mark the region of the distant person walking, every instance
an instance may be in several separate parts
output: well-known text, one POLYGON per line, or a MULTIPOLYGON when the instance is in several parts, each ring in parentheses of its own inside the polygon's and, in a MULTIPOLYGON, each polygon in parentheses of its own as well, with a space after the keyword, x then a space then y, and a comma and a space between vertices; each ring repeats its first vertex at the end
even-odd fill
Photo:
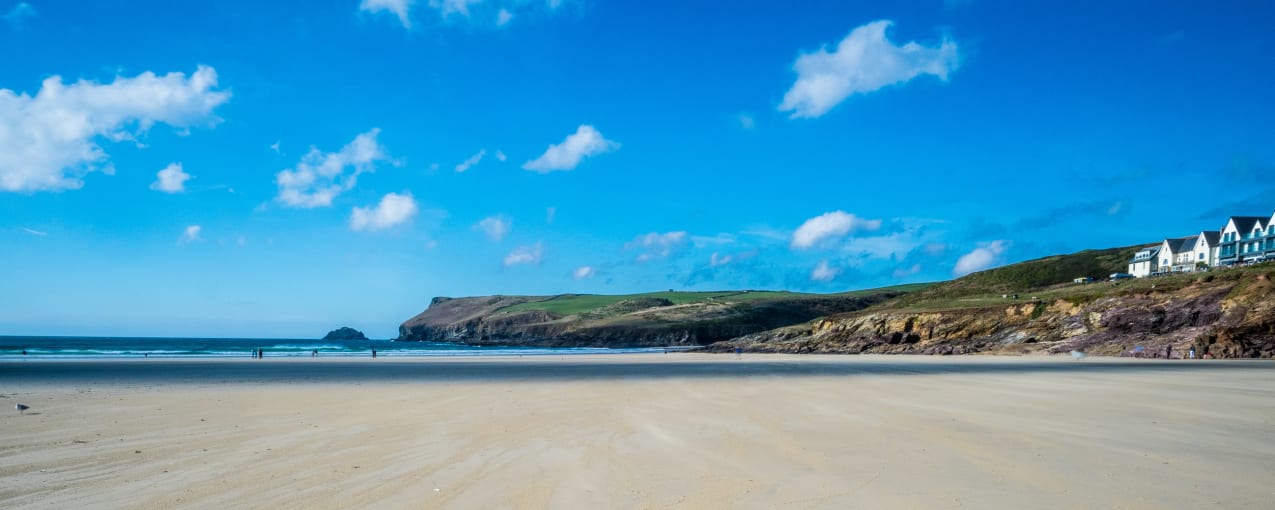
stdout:
POLYGON ((372 358, 376 358, 377 356, 377 352, 374 348, 371 350, 372 358))
POLYGON ((317 350, 312 350, 312 357, 317 357, 317 350))
POLYGON ((737 359, 741 359, 742 355, 742 348, 740 347, 736 347, 735 350, 736 357, 737 359))

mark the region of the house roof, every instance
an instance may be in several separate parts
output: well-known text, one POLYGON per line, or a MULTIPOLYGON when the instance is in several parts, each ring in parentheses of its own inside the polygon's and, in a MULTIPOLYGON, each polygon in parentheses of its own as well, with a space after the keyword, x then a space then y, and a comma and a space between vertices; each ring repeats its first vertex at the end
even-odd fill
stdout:
POLYGON ((1218 245, 1220 238, 1220 232, 1216 231, 1205 231, 1200 234, 1204 237, 1207 244, 1210 247, 1218 245))
POLYGON ((1170 253, 1176 253, 1192 250, 1195 242, 1198 238, 1198 236, 1190 236, 1192 237, 1176 238, 1171 238, 1164 241, 1168 246, 1170 253))
POLYGON ((1160 245, 1155 245, 1142 248, 1135 252, 1134 256, 1131 262, 1135 261, 1139 261, 1152 259, 1156 257, 1161 247, 1160 245), (1140 258, 1137 255, 1148 250, 1150 252, 1148 256, 1140 258))
POLYGON ((1246 234, 1252 231, 1254 227, 1265 222, 1268 218, 1264 217, 1250 216, 1234 216, 1229 218, 1228 223, 1234 223, 1238 232, 1246 234))

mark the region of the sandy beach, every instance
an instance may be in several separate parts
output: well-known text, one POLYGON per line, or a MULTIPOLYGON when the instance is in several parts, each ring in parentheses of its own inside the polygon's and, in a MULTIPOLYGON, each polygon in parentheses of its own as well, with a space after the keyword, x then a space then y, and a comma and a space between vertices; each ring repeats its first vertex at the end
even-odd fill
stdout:
POLYGON ((831 356, 634 355, 504 358, 44 361, 0 363, 0 508, 1237 508, 1270 508, 1275 498, 1275 363, 1048 358, 831 356), (25 416, 12 409, 17 401, 32 406, 25 416))

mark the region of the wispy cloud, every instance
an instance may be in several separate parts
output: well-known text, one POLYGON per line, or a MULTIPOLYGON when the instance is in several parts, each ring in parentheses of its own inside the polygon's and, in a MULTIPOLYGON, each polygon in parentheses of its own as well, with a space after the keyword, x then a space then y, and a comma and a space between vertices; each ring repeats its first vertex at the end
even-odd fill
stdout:
POLYGON ((481 162, 481 161, 486 154, 486 149, 482 149, 455 167, 455 172, 462 173, 481 162))
POLYGON ((841 269, 831 267, 828 260, 821 260, 811 272, 810 277, 811 281, 823 282, 832 281, 841 273, 841 269))
POLYGON ((10 9, 3 17, 5 21, 16 27, 26 20, 35 17, 37 13, 36 9, 27 2, 19 2, 10 9))
POLYGON ((502 215, 487 217, 475 224, 474 228, 482 232, 488 239, 498 242, 504 239, 511 229, 511 220, 502 215))
POLYGON ((638 249, 642 250, 635 260, 644 262, 659 258, 666 258, 685 245, 688 235, 684 230, 664 233, 653 232, 638 237, 626 245, 626 249, 638 249))
POLYGON ((58 76, 46 77, 35 97, 0 88, 0 118, 7 136, 0 136, 0 191, 43 191, 81 188, 83 174, 95 171, 112 174, 114 170, 105 151, 98 143, 103 139, 114 141, 134 141, 155 124, 162 123, 181 128, 203 125, 215 125, 219 120, 212 112, 230 99, 230 92, 217 89, 217 73, 212 67, 200 66, 193 74, 171 73, 161 76, 148 71, 134 77, 116 77, 112 83, 103 84, 82 80, 68 85, 58 76))
POLYGON ((540 241, 530 245, 519 246, 506 255, 502 262, 505 267, 510 267, 518 265, 539 265, 543 259, 544 251, 543 245, 540 241))
POLYGON ((284 170, 275 175, 278 188, 277 201, 288 207, 302 208, 328 207, 336 196, 354 187, 360 174, 374 171, 376 162, 389 160, 387 150, 376 140, 381 130, 375 128, 357 136, 338 152, 325 153, 313 146, 293 169, 284 170))
POLYGON ((190 243, 200 241, 202 240, 201 236, 202 226, 198 225, 190 225, 184 228, 182 235, 179 239, 179 243, 190 243))
POLYGON ((575 169, 584 158, 598 155, 616 150, 620 147, 619 143, 604 138, 602 134, 590 125, 580 125, 574 134, 568 135, 562 143, 550 145, 544 154, 533 160, 529 161, 523 165, 524 169, 542 173, 546 173, 554 171, 567 171, 575 169))
POLYGON ((857 27, 830 52, 826 47, 812 53, 801 55, 793 65, 797 80, 785 95, 779 110, 791 113, 792 118, 811 118, 821 116, 852 95, 868 93, 890 85, 903 83, 925 74, 933 75, 944 81, 959 64, 957 45, 954 41, 944 38, 937 47, 927 47, 915 42, 897 45, 888 39, 887 32, 894 22, 887 20, 879 20, 857 27))
POLYGON ((49 234, 46 232, 40 231, 28 228, 23 227, 22 230, 29 234, 43 237, 49 234))
POLYGON ((580 280, 592 278, 596 275, 596 269, 591 266, 581 266, 572 271, 572 277, 576 280, 580 280))
POLYGON ((724 266, 728 264, 733 260, 732 256, 728 254, 720 256, 718 252, 713 252, 710 257, 709 266, 714 267, 724 266))
POLYGON ((392 14, 397 17, 404 28, 411 29, 412 25, 410 15, 411 9, 417 0, 361 0, 359 7, 360 11, 372 13, 384 12, 392 14))

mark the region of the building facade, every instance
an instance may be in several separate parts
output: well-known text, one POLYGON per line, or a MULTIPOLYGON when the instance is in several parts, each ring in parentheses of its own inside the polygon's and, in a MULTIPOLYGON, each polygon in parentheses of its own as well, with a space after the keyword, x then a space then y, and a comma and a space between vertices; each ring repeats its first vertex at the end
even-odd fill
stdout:
POLYGON ((1166 239, 1156 246, 1148 246, 1137 251, 1129 262, 1129 274, 1139 277, 1178 272, 1188 272, 1275 259, 1275 213, 1270 216, 1234 216, 1229 218, 1219 231, 1206 231, 1194 236, 1166 239))
POLYGON ((1128 273, 1138 278, 1149 276, 1158 272, 1159 265, 1159 261, 1158 257, 1161 246, 1152 246, 1143 248, 1136 252, 1133 258, 1128 265, 1128 273))

